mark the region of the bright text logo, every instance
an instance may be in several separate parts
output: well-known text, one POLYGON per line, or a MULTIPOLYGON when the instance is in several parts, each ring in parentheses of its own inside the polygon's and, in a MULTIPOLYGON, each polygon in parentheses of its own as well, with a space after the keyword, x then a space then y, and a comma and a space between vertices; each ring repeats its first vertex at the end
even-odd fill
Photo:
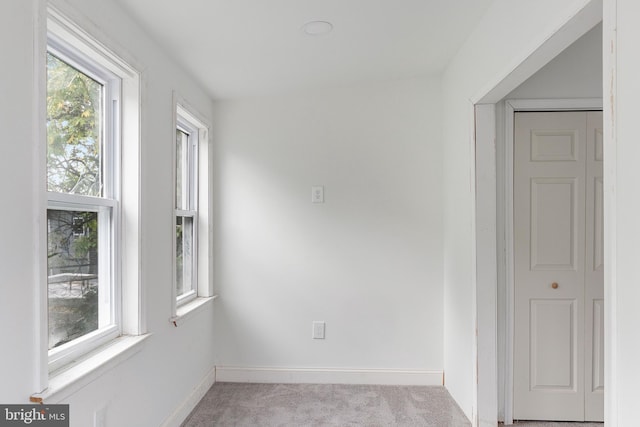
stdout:
POLYGON ((54 427, 69 427, 69 405, 59 404, 57 405, 0 405, 0 427, 29 426, 54 427))

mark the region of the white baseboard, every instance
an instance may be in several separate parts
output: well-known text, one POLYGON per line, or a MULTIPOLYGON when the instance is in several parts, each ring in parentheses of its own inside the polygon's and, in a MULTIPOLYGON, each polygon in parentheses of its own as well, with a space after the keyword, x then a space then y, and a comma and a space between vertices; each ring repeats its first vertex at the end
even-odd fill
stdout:
POLYGON ((389 385, 443 385, 443 371, 377 369, 345 369, 323 368, 284 368, 216 366, 216 382, 242 382, 265 383, 299 383, 322 384, 366 384, 389 385))
POLYGON ((170 416, 163 422, 162 427, 179 427, 216 381, 216 368, 214 367, 207 373, 203 379, 193 390, 180 404, 170 416))

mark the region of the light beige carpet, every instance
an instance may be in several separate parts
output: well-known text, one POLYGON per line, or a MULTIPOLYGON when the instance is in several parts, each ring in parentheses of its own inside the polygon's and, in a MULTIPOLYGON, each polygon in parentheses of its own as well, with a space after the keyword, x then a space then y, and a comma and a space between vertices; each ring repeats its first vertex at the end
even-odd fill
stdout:
POLYGON ((603 427, 604 423, 591 423, 569 422, 564 422, 542 421, 517 421, 512 425, 515 427, 603 427))
POLYGON ((470 427, 469 422, 444 387, 404 386, 279 384, 217 383, 207 393, 184 423, 182 427, 225 426, 269 427, 274 426, 292 427, 333 426, 396 426, 429 427, 470 427))

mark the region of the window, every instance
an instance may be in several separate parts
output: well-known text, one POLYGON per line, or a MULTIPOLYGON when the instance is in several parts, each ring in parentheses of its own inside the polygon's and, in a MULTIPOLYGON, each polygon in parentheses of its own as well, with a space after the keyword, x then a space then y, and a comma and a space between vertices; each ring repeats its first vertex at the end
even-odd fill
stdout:
POLYGON ((173 231, 174 241, 174 300, 172 322, 187 312, 205 303, 212 293, 209 275, 211 264, 209 230, 209 180, 208 176, 209 164, 208 129, 204 122, 176 101, 176 109, 174 147, 174 221, 175 227, 173 231))
POLYGON ((175 232, 176 246, 175 270, 176 274, 175 281, 176 295, 179 305, 195 298, 197 291, 197 246, 198 238, 197 231, 198 217, 197 213, 198 205, 197 194, 198 134, 198 129, 183 118, 179 116, 176 132, 175 157, 176 161, 175 168, 175 206, 176 228, 175 232))
POLYGON ((118 111, 120 81, 115 76, 79 58, 73 58, 64 47, 50 43, 47 55, 47 183, 48 199, 47 222, 47 244, 48 346, 51 362, 57 361, 74 352, 79 340, 98 342, 114 338, 120 334, 117 319, 116 260, 119 254, 114 238, 119 216, 118 192, 115 184, 119 174, 119 166, 115 160, 118 143, 115 117, 118 111))
POLYGON ((46 178, 47 209, 46 218, 46 304, 45 326, 48 371, 52 372, 124 334, 138 334, 142 331, 139 304, 140 289, 137 277, 138 250, 137 238, 138 192, 138 75, 132 69, 92 40, 82 31, 55 10, 49 8, 46 62, 46 178), (122 239, 125 221, 127 225, 127 242, 133 242, 125 248, 122 239), (125 151, 121 143, 126 140, 129 146, 125 151))

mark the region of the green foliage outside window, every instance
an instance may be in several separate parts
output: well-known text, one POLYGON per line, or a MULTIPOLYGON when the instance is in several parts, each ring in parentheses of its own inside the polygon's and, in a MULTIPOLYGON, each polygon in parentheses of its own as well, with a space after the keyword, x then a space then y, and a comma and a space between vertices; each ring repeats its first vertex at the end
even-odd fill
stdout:
MULTIPOLYGON (((47 188, 49 192, 99 197, 103 196, 102 161, 103 85, 48 52, 47 58, 47 188)), ((48 233, 48 283, 49 349, 58 346, 98 329, 98 212, 84 210, 72 211, 61 209, 49 209, 47 217, 48 233)))
POLYGON ((61 193, 102 196, 101 134, 102 110, 102 85, 59 59, 48 53, 47 60, 47 152, 48 190, 61 193))

